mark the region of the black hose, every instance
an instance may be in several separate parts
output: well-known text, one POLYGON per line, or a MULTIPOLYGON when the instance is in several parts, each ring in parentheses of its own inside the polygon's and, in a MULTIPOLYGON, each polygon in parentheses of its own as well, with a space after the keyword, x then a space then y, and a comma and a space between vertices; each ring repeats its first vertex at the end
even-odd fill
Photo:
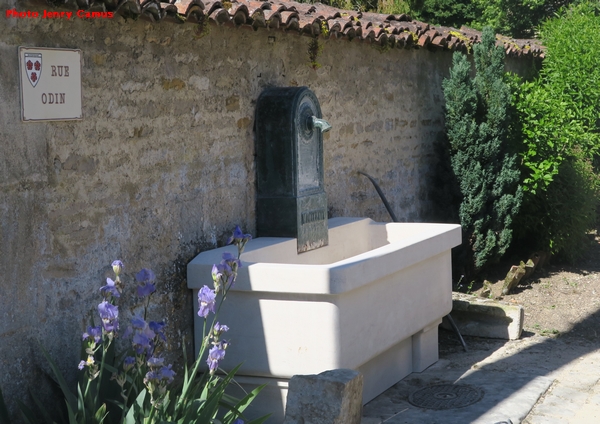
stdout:
POLYGON ((376 181, 369 175, 361 171, 358 171, 358 173, 363 175, 367 177, 372 183, 377 192, 385 206, 393 222, 399 222, 392 209, 384 194, 376 181))

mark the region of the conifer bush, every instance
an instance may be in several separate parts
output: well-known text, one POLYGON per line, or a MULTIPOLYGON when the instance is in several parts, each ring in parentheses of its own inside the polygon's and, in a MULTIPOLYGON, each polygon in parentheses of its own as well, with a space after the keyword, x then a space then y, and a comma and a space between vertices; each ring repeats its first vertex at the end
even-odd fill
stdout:
POLYGON ((443 86, 446 104, 446 128, 450 146, 451 166, 460 188, 461 201, 459 209, 460 222, 463 228, 463 243, 467 252, 467 271, 479 271, 488 264, 495 262, 505 253, 511 242, 513 218, 518 213, 522 198, 522 190, 519 184, 520 176, 515 153, 510 151, 509 144, 511 123, 509 110, 511 102, 511 92, 504 75, 504 49, 495 45, 495 35, 490 27, 485 27, 481 43, 474 46, 475 78, 471 74, 471 64, 463 53, 455 52, 449 78, 444 81, 443 86))

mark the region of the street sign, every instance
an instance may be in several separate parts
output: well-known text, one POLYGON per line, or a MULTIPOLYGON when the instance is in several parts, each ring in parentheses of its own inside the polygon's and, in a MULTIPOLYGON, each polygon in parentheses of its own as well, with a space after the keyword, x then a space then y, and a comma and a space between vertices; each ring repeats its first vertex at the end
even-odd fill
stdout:
POLYGON ((67 120, 73 120, 82 119, 81 59, 81 50, 43 48, 33 48, 19 47, 19 58, 21 109, 22 121, 67 120))

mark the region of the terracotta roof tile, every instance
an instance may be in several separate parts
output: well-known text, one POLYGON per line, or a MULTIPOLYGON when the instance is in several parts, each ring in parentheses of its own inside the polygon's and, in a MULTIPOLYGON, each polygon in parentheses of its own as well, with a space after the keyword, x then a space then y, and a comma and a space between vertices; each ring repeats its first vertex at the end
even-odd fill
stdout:
POLYGON ((331 19, 342 18, 342 10, 329 6, 318 3, 316 5, 315 3, 316 13, 317 13, 322 16, 327 20, 331 19))
POLYGON ((404 47, 407 48, 413 45, 414 41, 412 34, 409 32, 401 32, 398 37, 397 46, 400 48, 404 47))
POLYGON ((421 47, 425 47, 430 43, 431 37, 427 34, 422 34, 418 39, 417 44, 421 47))
POLYGON ((446 47, 448 42, 446 38, 440 35, 432 39, 432 44, 439 47, 446 47))
MULTIPOLYGON (((68 7, 84 9, 99 7, 129 17, 141 17, 157 22, 165 20, 196 23, 204 21, 205 17, 218 24, 223 25, 258 29, 262 27, 277 28, 281 30, 316 36, 354 40, 360 40, 396 48, 416 48, 420 47, 456 51, 471 51, 472 44, 480 42, 481 32, 465 27, 458 29, 446 27, 433 27, 426 23, 413 20, 406 14, 390 15, 343 10, 318 3, 310 4, 284 0, 261 1, 239 0, 78 0, 69 3, 68 7)), ((517 40, 502 36, 497 36, 497 44, 503 46, 508 56, 531 56, 544 58, 544 47, 536 40, 517 40)), ((45 4, 46 0, 33 0, 45 4)))
POLYGON ((249 14, 246 5, 240 5, 233 11, 229 11, 230 16, 232 16, 233 23, 237 26, 245 25, 249 18, 249 14))
POLYGON ((266 21, 266 19, 264 15, 264 11, 261 9, 255 9, 251 15, 249 21, 253 28, 257 29, 258 28, 267 26, 266 21))
POLYGON ((205 6, 203 2, 199 0, 181 0, 174 3, 178 13, 186 17, 190 12, 196 8, 203 10, 205 6))
POLYGON ((346 26, 348 27, 344 28, 342 32, 344 36, 350 40, 350 41, 357 37, 357 32, 355 27, 351 26, 346 26))
POLYGON ((281 15, 283 24, 286 31, 290 31, 297 32, 300 26, 299 21, 298 13, 289 11, 287 12, 282 12, 281 15))
POLYGON ((449 40, 447 40, 447 48, 450 50, 456 50, 455 47, 459 42, 460 41, 458 38, 454 37, 449 40))

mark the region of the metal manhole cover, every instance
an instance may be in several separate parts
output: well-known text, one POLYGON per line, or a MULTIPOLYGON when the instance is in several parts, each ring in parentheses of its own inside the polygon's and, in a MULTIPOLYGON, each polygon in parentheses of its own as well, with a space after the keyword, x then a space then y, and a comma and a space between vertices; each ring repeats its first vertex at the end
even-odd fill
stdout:
POLYGON ((479 401, 483 398, 484 394, 483 390, 469 385, 457 385, 448 384, 444 385, 438 385, 426 387, 418 390, 410 394, 408 399, 411 404, 420 408, 438 410, 444 410, 465 407, 473 404, 479 401))

